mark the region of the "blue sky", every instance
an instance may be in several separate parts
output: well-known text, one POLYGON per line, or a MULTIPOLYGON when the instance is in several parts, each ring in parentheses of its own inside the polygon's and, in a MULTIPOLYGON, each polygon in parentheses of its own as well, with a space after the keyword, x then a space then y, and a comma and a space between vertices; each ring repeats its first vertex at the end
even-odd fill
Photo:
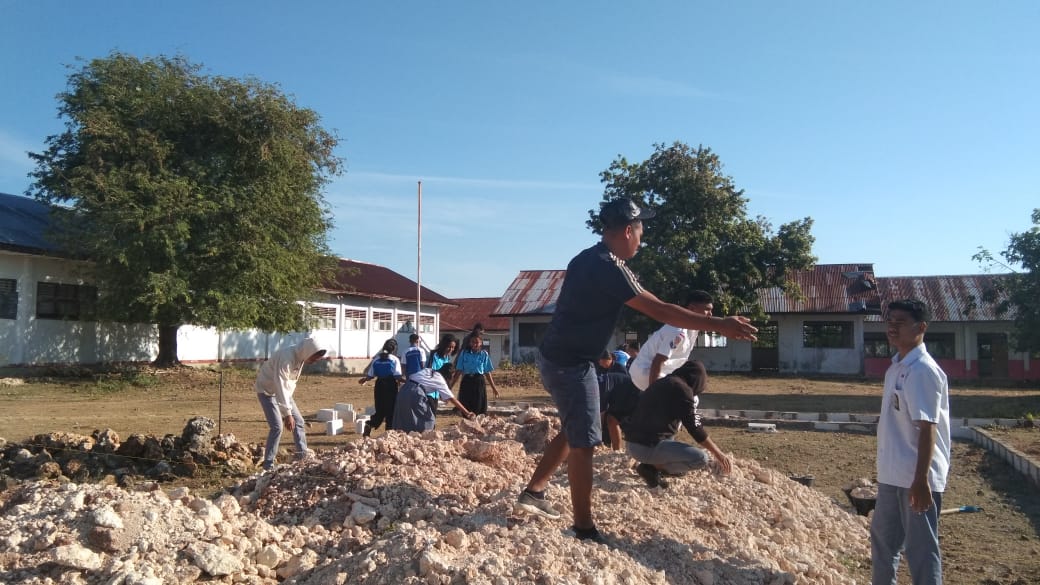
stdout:
POLYGON ((266 2, 262 1, 94 2, 0 0, 0 193, 24 193, 31 167, 24 151, 42 149, 46 136, 60 131, 55 94, 64 89, 69 65, 117 50, 141 56, 182 54, 218 76, 252 76, 274 83, 322 116, 323 125, 339 134, 347 172, 325 192, 337 224, 329 240, 335 254, 386 266, 416 278, 416 185, 423 181, 422 283, 449 297, 499 296, 521 269, 562 269, 573 255, 596 240, 583 223, 603 193, 598 175, 620 154, 632 161, 646 160, 657 142, 710 146, 749 201, 749 215, 763 215, 777 225, 807 216, 814 218, 815 253, 823 263, 873 263, 880 276, 979 273, 972 256, 980 245, 999 252, 1011 233, 1028 229, 1030 213, 1040 202, 1040 3, 1028 1, 974 2, 701 2, 690 0, 636 2, 266 2))

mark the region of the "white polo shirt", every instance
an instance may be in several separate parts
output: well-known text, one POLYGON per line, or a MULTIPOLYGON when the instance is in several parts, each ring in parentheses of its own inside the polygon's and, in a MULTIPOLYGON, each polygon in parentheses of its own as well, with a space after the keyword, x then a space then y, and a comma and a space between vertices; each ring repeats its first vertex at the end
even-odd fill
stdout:
POLYGON ((949 389, 946 375, 921 344, 912 350, 901 361, 897 353, 892 359, 892 363, 886 372, 880 416, 877 429, 877 470, 878 482, 904 488, 911 487, 916 466, 919 431, 917 421, 926 421, 936 424, 936 438, 928 478, 931 491, 941 492, 945 490, 951 455, 949 389))
POLYGON ((660 377, 667 375, 681 366, 687 361, 696 341, 699 331, 691 329, 685 329, 669 325, 664 325, 651 335, 629 367, 629 373, 634 384, 641 390, 645 390, 653 380, 649 380, 651 366, 654 358, 658 355, 666 356, 666 361, 661 365, 660 377))

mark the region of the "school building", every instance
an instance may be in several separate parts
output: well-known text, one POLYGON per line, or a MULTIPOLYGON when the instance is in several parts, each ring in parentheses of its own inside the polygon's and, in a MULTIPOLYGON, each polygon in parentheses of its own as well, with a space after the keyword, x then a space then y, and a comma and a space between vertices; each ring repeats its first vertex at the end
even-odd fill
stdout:
MULTIPOLYGON (((800 297, 787 294, 780 286, 758 290, 758 299, 770 320, 759 325, 758 342, 732 341, 716 335, 702 333, 691 356, 703 361, 710 372, 772 372, 801 375, 840 375, 881 377, 891 361, 881 313, 883 307, 892 300, 914 297, 927 303, 934 315, 925 338, 928 349, 952 379, 1040 379, 1040 362, 1026 353, 1012 351, 1009 342, 1014 313, 998 314, 997 307, 1002 300, 992 284, 999 275, 968 275, 897 277, 876 277, 873 264, 819 264, 809 269, 792 273, 789 278, 801 292, 800 297)), ((502 296, 493 314, 510 319, 510 336, 515 340, 510 357, 515 362, 531 361, 553 313, 566 271, 562 270, 521 271, 502 296)), ((633 335, 619 330, 608 346, 615 346, 633 335)))
MULTIPOLYGON (((146 363, 156 359, 159 333, 154 325, 99 322, 90 318, 97 291, 86 276, 86 263, 68 258, 45 238, 49 222, 49 207, 30 198, 0 193, 0 367, 113 363, 146 363)), ((285 344, 295 343, 305 335, 313 335, 329 352, 326 367, 339 371, 360 371, 388 338, 394 337, 401 348, 407 347, 410 334, 417 331, 428 345, 434 345, 439 337, 441 311, 455 302, 385 267, 355 260, 339 259, 336 277, 318 292, 318 302, 301 303, 301 311, 307 311, 316 319, 312 331, 287 334, 269 333, 257 330, 222 330, 183 324, 178 331, 178 357, 184 363, 233 362, 259 362, 285 344)))

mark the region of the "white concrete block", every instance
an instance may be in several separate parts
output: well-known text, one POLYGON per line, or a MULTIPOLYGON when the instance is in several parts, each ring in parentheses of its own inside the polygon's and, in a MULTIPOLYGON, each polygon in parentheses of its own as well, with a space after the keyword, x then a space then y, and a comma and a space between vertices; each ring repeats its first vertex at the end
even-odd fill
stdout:
POLYGON ((332 436, 338 435, 343 432, 343 421, 340 419, 333 419, 325 422, 326 429, 326 434, 332 436))
POLYGON ((367 423, 369 419, 366 415, 365 417, 359 417, 355 422, 355 427, 356 433, 361 434, 364 432, 364 427, 367 423))
POLYGON ((318 409, 316 417, 318 421, 326 422, 328 421, 335 420, 339 418, 338 413, 335 409, 318 409))
POLYGON ((770 423, 748 423, 748 430, 751 432, 776 432, 776 424, 770 423))
POLYGON ((336 403, 333 409, 341 413, 348 412, 354 412, 354 405, 349 403, 336 403))

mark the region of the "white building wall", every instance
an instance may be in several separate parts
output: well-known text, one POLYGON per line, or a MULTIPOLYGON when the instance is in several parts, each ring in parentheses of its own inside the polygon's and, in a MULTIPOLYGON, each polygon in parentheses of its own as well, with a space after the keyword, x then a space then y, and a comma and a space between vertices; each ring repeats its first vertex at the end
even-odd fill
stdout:
MULTIPOLYGON (((69 284, 84 284, 73 262, 41 256, 0 252, 0 278, 16 279, 18 295, 18 311, 15 319, 0 319, 0 366, 62 364, 94 364, 104 362, 148 362, 154 360, 158 350, 158 333, 155 325, 43 319, 36 318, 36 282, 55 282, 69 284)), ((398 327, 398 312, 415 316, 415 305, 390 301, 371 301, 365 297, 345 296, 317 305, 336 309, 335 328, 285 334, 267 333, 256 330, 220 330, 183 324, 178 331, 178 358, 185 363, 206 363, 220 361, 263 361, 283 345, 296 343, 308 334, 316 338, 321 346, 328 349, 328 368, 342 371, 360 371, 389 337, 396 337, 401 353, 408 346, 408 337, 415 327, 398 327), (355 331, 344 330, 344 309, 365 310, 366 328, 355 331), (392 331, 373 331, 372 310, 392 313, 392 331)), ((433 347, 439 338, 439 307, 423 305, 422 316, 433 318, 433 331, 420 333, 428 346, 433 347)))

